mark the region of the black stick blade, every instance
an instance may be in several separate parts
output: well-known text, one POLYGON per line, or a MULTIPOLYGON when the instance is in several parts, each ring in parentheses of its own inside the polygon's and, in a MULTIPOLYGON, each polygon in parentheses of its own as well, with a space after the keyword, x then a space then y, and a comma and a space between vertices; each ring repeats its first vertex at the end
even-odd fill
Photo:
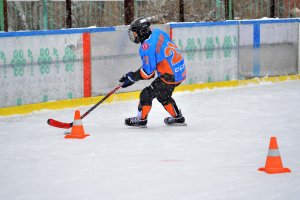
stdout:
POLYGON ((48 119, 47 122, 49 125, 54 127, 68 129, 72 127, 73 123, 66 123, 62 122, 52 119, 48 119))

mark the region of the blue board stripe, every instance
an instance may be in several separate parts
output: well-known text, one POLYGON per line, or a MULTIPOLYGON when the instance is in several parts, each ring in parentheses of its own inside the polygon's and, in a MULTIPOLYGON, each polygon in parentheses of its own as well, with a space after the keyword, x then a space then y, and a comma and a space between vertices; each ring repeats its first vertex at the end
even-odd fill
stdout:
POLYGON ((280 23, 295 23, 300 22, 300 18, 297 18, 293 19, 274 19, 258 20, 242 20, 241 19, 240 24, 253 24, 257 23, 261 24, 265 24, 280 23))
POLYGON ((183 23, 171 23, 169 24, 171 28, 188 27, 192 27, 209 26, 215 26, 234 25, 238 25, 239 23, 239 21, 223 21, 219 22, 199 22, 183 23))
POLYGON ((255 23, 254 25, 253 23, 253 48, 260 48, 260 25, 259 23, 255 23))
POLYGON ((253 72, 253 76, 256 77, 260 77, 260 67, 261 69, 260 62, 260 49, 253 49, 253 67, 252 65, 253 69, 252 68, 253 72))
POLYGON ((71 29, 52 30, 28 31, 24 31, 12 32, 0 32, 0 37, 12 37, 27 36, 31 36, 48 35, 52 35, 71 34, 79 34, 89 32, 109 32, 116 31, 115 27, 101 27, 97 28, 89 28, 71 29))
POLYGON ((253 25, 253 76, 255 77, 259 77, 260 75, 260 23, 256 23, 254 24, 253 25))
POLYGON ((230 25, 249 24, 258 24, 256 23, 263 24, 282 23, 298 23, 300 22, 300 18, 297 18, 293 19, 272 19, 254 20, 238 20, 234 21, 234 20, 214 22, 190 22, 174 23, 170 23, 170 28, 175 28, 192 27, 211 26, 223 26, 230 25))

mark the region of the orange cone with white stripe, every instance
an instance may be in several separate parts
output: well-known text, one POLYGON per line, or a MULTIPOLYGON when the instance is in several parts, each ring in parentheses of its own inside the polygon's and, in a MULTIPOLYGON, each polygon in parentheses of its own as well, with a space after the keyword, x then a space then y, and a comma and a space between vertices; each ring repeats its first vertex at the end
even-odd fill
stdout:
POLYGON ((80 111, 78 110, 76 110, 74 115, 74 119, 72 127, 71 133, 70 133, 66 135, 65 134, 65 139, 83 139, 88 136, 89 136, 89 134, 85 134, 80 115, 80 111))
POLYGON ((277 143, 276 137, 271 137, 270 142, 268 154, 266 161, 265 167, 264 168, 260 168, 257 170, 262 171, 263 171, 270 174, 281 173, 291 172, 292 171, 288 168, 283 168, 283 167, 277 143))

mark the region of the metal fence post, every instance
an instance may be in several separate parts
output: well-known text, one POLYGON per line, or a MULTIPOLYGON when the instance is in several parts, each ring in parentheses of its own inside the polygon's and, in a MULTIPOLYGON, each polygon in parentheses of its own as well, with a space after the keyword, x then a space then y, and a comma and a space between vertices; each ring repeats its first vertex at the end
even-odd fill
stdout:
POLYGON ((221 15, 220 16, 221 10, 220 0, 216 0, 216 20, 219 20, 221 15))
POLYGON ((66 0, 66 22, 67 28, 72 28, 72 17, 71 4, 71 0, 66 0))
POLYGON ((43 22, 44 28, 44 30, 47 30, 48 28, 48 9, 47 0, 43 0, 43 20, 44 24, 43 22))
POLYGON ((275 16, 275 0, 270 0, 270 18, 274 18, 275 16))
POLYGON ((8 31, 8 27, 7 12, 7 0, 4 0, 0 2, 0 31, 4 31, 6 32, 8 31))
POLYGON ((229 0, 229 9, 228 7, 229 11, 229 20, 233 20, 234 19, 234 15, 233 4, 232 0, 229 0))
POLYGON ((233 18, 233 12, 232 8, 233 8, 232 4, 232 0, 225 0, 225 19, 228 20, 232 20, 233 18))
POLYGON ((4 31, 4 2, 2 1, 0 1, 0 31, 4 31))
POLYGON ((125 20, 125 24, 128 25, 133 21, 134 17, 134 0, 124 0, 124 4, 125 20))
POLYGON ((179 20, 180 22, 184 22, 184 0, 179 0, 179 20))

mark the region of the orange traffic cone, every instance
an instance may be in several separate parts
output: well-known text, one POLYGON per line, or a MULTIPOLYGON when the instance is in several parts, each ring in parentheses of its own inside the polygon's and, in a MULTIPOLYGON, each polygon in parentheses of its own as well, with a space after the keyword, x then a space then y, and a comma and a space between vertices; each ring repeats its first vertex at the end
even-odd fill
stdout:
POLYGON ((262 171, 263 171, 270 174, 281 173, 290 172, 292 171, 288 168, 283 168, 282 162, 281 159, 278 148, 276 137, 271 137, 270 142, 268 154, 266 161, 265 167, 264 168, 260 168, 257 170, 262 171))
POLYGON ((80 111, 78 110, 76 110, 74 115, 74 119, 72 128, 71 133, 69 133, 64 137, 67 139, 82 139, 88 136, 89 136, 89 134, 85 134, 80 115, 80 111))

